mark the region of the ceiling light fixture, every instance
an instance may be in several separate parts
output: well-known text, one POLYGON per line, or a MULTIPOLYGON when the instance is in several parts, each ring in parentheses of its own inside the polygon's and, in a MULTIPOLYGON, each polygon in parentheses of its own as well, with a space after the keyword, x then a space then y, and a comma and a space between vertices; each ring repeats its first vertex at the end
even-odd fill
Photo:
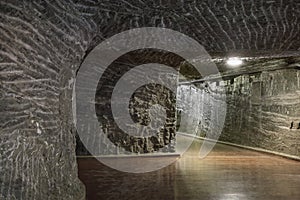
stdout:
POLYGON ((243 62, 241 58, 237 57, 232 57, 228 58, 227 62, 226 60, 227 65, 231 66, 232 67, 237 67, 243 64, 243 62))

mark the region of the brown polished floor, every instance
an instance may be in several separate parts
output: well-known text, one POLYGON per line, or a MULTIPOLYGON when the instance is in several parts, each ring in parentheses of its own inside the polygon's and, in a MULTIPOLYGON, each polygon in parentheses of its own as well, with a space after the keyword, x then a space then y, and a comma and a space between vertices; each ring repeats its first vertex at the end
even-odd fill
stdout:
POLYGON ((196 140, 188 151, 176 162, 169 166, 158 171, 141 174, 131 174, 117 171, 105 166, 93 158, 78 158, 79 170, 79 176, 86 186, 88 200, 108 200, 112 199, 125 200, 174 200, 204 200, 208 199, 219 200, 250 200, 254 199, 265 200, 273 200, 277 199, 292 200, 300 200, 300 162, 286 159, 279 157, 238 148, 221 144, 217 144, 209 156, 204 159, 200 159, 197 157, 201 143, 201 141, 196 140))

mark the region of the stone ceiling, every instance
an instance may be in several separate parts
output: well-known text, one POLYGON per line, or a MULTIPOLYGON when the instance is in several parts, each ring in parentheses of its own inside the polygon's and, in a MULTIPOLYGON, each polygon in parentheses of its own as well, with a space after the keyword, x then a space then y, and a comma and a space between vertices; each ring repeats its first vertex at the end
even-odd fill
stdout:
MULTIPOLYGON (((292 0, 227 0, 223 1, 219 0, 183 0, 179 1, 163 0, 157 1, 137 0, 102 0, 98 1, 86 0, 74 1, 70 0, 66 1, 25 1, 21 3, 16 1, 1 1, 1 14, 2 28, 6 29, 8 24, 14 25, 15 21, 14 18, 22 19, 33 27, 44 26, 48 24, 45 31, 49 34, 54 34, 61 35, 67 40, 75 41, 84 36, 87 45, 92 39, 95 43, 88 48, 92 48, 103 39, 125 30, 132 28, 150 26, 170 28, 181 32, 195 39, 206 48, 206 50, 213 56, 224 55, 251 55, 255 56, 263 54, 270 55, 279 54, 285 54, 292 55, 297 54, 300 49, 300 36, 299 32, 300 26, 299 19, 300 13, 300 2, 292 0)), ((45 35, 42 30, 40 34, 45 35)))
MULTIPOLYGON (((129 28, 147 26, 164 27, 174 29, 194 38, 201 44, 213 55, 223 54, 225 52, 231 54, 253 55, 266 54, 279 54, 286 52, 285 54, 292 54, 291 51, 300 51, 300 23, 299 19, 300 13, 300 2, 292 0, 229 0, 222 1, 220 0, 169 1, 171 0, 151 1, 137 1, 133 0, 121 1, 101 1, 95 4, 88 4, 92 7, 84 7, 76 6, 80 10, 85 9, 89 12, 93 10, 97 13, 97 17, 101 18, 99 27, 104 36, 113 34, 129 28)), ((83 2, 78 5, 88 5, 83 2)))

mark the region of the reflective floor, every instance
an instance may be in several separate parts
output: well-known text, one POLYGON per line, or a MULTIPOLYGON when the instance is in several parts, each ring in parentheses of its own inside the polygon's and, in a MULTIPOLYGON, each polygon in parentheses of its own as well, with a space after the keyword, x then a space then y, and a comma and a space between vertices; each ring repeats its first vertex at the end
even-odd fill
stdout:
MULTIPOLYGON (((78 158, 79 172, 79 176, 86 186, 88 200, 107 200, 111 199, 126 200, 156 199, 163 200, 203 200, 207 199, 220 200, 248 200, 255 199, 268 200, 283 199, 296 200, 300 199, 300 162, 279 157, 220 144, 216 145, 211 153, 204 159, 198 159, 199 149, 202 141, 196 140, 188 151, 176 162, 158 171, 141 174, 133 174, 120 172, 105 166, 93 158, 78 158)), ((161 157, 157 159, 169 159, 161 157)), ((136 159, 132 162, 138 162, 136 159)))

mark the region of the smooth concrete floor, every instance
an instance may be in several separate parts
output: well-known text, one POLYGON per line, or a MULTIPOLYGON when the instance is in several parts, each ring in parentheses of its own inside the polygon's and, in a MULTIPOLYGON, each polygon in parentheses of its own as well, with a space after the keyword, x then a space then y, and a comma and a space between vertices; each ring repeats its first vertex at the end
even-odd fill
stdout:
MULTIPOLYGON (((174 163, 160 170, 152 172, 140 174, 134 174, 122 172, 112 169, 102 164, 94 158, 78 158, 79 176, 86 186, 87 194, 87 200, 108 200, 112 199, 125 200, 209 200, 275 200, 279 199, 286 200, 300 200, 300 162, 271 155, 220 144, 216 145, 213 150, 206 158, 202 159, 198 158, 199 149, 202 142, 196 139, 188 151, 178 160, 174 163)), ((150 159, 168 159, 166 158, 147 158, 150 159)))

